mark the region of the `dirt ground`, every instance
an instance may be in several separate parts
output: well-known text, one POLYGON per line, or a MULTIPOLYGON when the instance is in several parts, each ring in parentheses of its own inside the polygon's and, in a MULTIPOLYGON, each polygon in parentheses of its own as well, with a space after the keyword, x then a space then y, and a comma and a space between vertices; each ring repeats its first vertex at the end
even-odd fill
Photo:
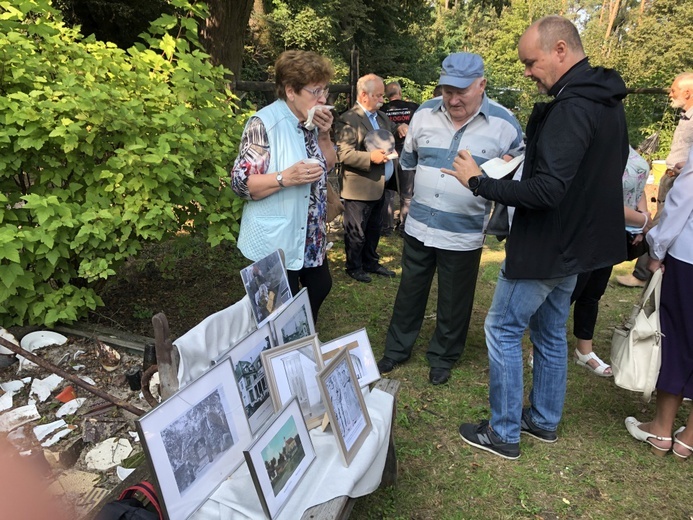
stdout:
MULTIPOLYGON (((43 401, 31 393, 32 383, 46 379, 53 372, 35 365, 19 369, 19 362, 0 369, 0 382, 25 381, 24 385, 12 398, 14 410, 34 400, 40 417, 7 433, 0 433, 0 440, 5 436, 22 456, 18 460, 27 461, 42 476, 52 492, 62 497, 70 518, 79 519, 108 491, 120 481, 116 474, 116 465, 108 469, 96 469, 87 464, 87 456, 97 444, 111 437, 127 440, 131 445, 133 454, 141 450, 139 443, 133 437, 135 432, 134 415, 119 409, 66 379, 61 380, 43 401), (62 418, 71 432, 51 446, 45 447, 40 445, 52 437, 51 433, 39 442, 34 428, 52 423, 62 418), (63 404, 55 397, 68 387, 72 387, 77 398, 86 399, 78 411, 59 418, 55 414, 63 404)), ((120 362, 114 370, 107 371, 99 359, 95 340, 69 337, 65 345, 40 347, 36 354, 70 374, 84 379, 98 388, 135 407, 146 411, 151 407, 140 396, 140 392, 131 389, 126 378, 127 370, 141 366, 141 356, 120 350, 120 362)))
MULTIPOLYGON (((245 293, 239 272, 247 263, 232 245, 211 249, 195 239, 183 239, 147 248, 135 259, 129 261, 100 292, 105 304, 74 327, 85 329, 100 326, 150 338, 154 336, 151 318, 158 312, 165 312, 169 322, 171 338, 176 338, 194 326, 207 316, 228 306, 242 298, 245 293)), ((7 438, 25 457, 43 475, 51 490, 62 496, 69 509, 67 518, 80 518, 119 482, 115 466, 106 470, 96 470, 87 466, 86 455, 100 442, 110 437, 129 440, 134 455, 141 451, 141 445, 131 437, 136 430, 133 414, 108 405, 102 399, 64 379, 37 408, 41 418, 13 430, 7 438), (78 413, 62 417, 73 431, 50 447, 41 447, 33 431, 35 427, 56 421, 55 411, 63 404, 54 398, 67 386, 74 387, 78 398, 87 398, 78 413)), ((143 354, 118 348, 121 359, 117 369, 108 372, 97 356, 97 340, 67 335, 68 341, 64 345, 44 347, 37 352, 40 356, 71 374, 91 378, 96 386, 119 399, 145 411, 152 409, 138 391, 131 390, 126 377, 127 370, 142 368, 143 354)), ((36 366, 18 371, 18 362, 0 369, 0 383, 23 379, 27 382, 13 397, 13 408, 26 405, 30 398, 31 381, 47 378, 52 372, 36 366)), ((25 334, 35 331, 38 327, 15 327, 8 329, 19 342, 25 334)), ((0 432, 0 442, 8 434, 0 432)))

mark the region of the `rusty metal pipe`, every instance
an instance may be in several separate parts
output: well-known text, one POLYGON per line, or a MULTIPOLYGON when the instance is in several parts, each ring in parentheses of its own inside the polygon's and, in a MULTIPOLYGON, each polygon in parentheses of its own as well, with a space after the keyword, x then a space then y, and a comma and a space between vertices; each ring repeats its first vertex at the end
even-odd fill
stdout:
POLYGON ((83 389, 139 417, 143 415, 147 412, 119 399, 90 384, 76 376, 67 372, 59 367, 54 365, 48 361, 20 347, 1 337, 0 338, 0 345, 4 346, 12 351, 16 354, 22 356, 43 368, 52 372, 68 380, 83 389))

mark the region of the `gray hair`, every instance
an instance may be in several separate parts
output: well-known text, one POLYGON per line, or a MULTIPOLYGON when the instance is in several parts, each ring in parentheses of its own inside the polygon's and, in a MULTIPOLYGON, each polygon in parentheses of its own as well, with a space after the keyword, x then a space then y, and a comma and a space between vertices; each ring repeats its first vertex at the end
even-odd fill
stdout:
POLYGON ((688 71, 680 74, 676 77, 673 83, 678 83, 679 88, 693 88, 693 72, 688 71))
POLYGON ((375 85, 378 81, 383 83, 383 79, 375 74, 371 73, 361 77, 358 81, 356 86, 357 90, 357 95, 359 95, 363 92, 370 94, 373 92, 375 85))

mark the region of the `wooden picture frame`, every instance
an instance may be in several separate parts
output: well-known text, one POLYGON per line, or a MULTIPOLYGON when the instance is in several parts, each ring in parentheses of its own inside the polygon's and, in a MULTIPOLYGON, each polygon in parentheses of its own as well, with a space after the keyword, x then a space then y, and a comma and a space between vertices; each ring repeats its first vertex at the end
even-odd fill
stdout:
POLYGON ((270 321, 273 332, 276 345, 283 345, 302 338, 307 337, 316 333, 307 288, 304 287, 288 302, 281 309, 270 321))
POLYGON ((265 324, 275 312, 291 299, 292 294, 289 286, 287 273, 283 262, 281 250, 277 250, 269 255, 253 263, 240 271, 241 276, 244 286, 249 297, 252 310, 258 328, 265 324))
POLYGON ((324 366, 316 334, 284 345, 262 352, 262 362, 264 366, 275 411, 279 410, 296 395, 308 429, 321 425, 325 410, 316 376, 324 366))
POLYGON ((271 520, 276 518, 306 473, 316 457, 315 451, 297 398, 293 397, 280 411, 272 422, 244 452, 249 471, 265 513, 271 520))
POLYGON ((362 328, 321 345, 321 351, 325 365, 329 364, 333 358, 339 354, 339 350, 344 347, 348 349, 355 372, 359 382, 360 387, 364 387, 380 379, 381 375, 378 369, 377 364, 366 329, 362 328))
POLYGON ((145 415, 136 420, 136 425, 152 475, 155 479, 163 511, 169 520, 185 520, 197 510, 223 481, 242 464, 244 458, 243 451, 253 439, 234 378, 230 361, 223 361, 214 366, 145 415))
POLYGON ((317 376, 325 405, 344 463, 348 467, 372 429, 372 423, 347 349, 343 348, 317 376))

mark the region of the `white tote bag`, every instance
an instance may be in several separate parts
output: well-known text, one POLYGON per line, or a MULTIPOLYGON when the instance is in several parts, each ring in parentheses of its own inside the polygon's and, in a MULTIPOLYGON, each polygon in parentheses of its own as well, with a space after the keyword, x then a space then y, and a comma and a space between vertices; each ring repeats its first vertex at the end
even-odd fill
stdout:
POLYGON ((630 317, 622 327, 616 327, 613 334, 611 352, 611 363, 615 384, 620 387, 631 391, 642 392, 644 401, 649 401, 658 377, 661 363, 661 333, 659 315, 662 272, 659 268, 653 275, 647 287, 639 304, 635 305, 630 317), (654 295, 654 310, 648 315, 647 303, 654 295))

